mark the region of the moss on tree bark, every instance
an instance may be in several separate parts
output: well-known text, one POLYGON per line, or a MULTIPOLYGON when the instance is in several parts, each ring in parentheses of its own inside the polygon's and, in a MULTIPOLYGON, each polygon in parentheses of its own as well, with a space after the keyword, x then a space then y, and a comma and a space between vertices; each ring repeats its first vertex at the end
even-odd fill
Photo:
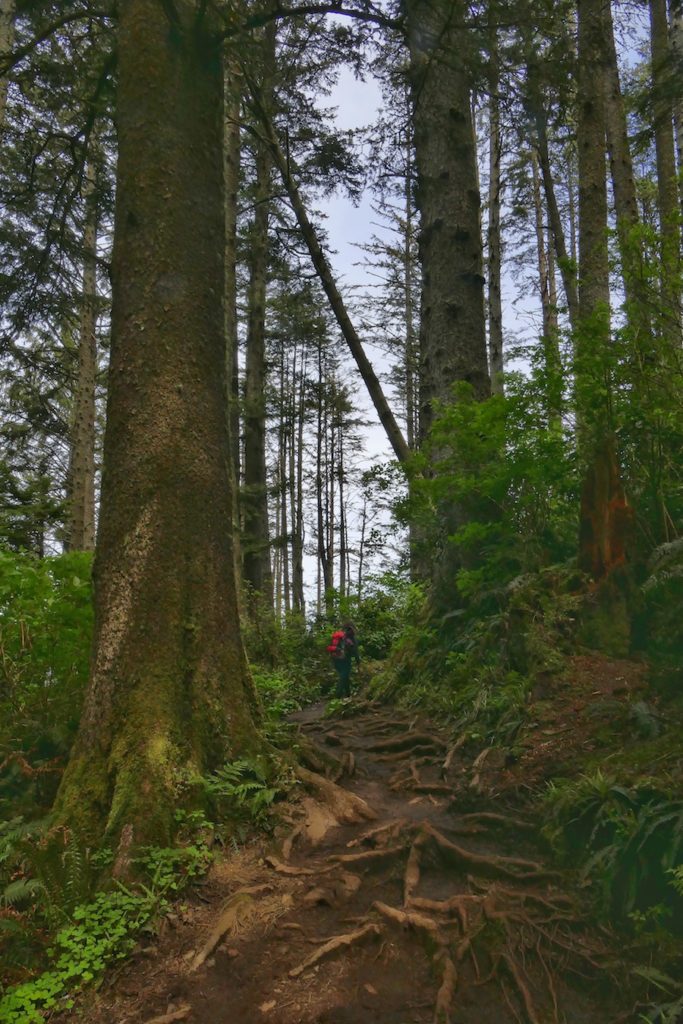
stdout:
POLYGON ((259 744, 257 705, 240 634, 233 554, 224 332, 223 75, 220 42, 190 0, 177 0, 171 9, 156 0, 123 0, 119 7, 118 170, 113 267, 112 343, 100 521, 95 564, 95 633, 90 684, 77 740, 58 796, 57 813, 90 838, 114 840, 130 825, 135 843, 168 840, 176 797, 188 773, 205 771, 259 744))

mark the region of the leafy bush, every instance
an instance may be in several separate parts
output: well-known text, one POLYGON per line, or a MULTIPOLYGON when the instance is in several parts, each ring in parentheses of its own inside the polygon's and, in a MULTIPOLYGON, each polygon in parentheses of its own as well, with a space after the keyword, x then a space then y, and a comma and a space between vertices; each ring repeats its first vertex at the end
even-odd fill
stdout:
POLYGON ((579 863, 582 878, 596 889, 604 909, 618 919, 637 921, 639 916, 661 906, 670 912, 672 926, 679 929, 683 904, 683 893, 675 887, 683 864, 683 802, 658 791, 645 781, 637 786, 626 787, 599 770, 576 780, 563 781, 550 785, 546 800, 549 821, 545 832, 569 863, 579 863))
POLYGON ((88 670, 92 628, 91 559, 87 554, 76 553, 40 560, 31 556, 0 551, 0 648, 3 653, 0 663, 0 819, 13 817, 20 813, 40 816, 51 806, 63 764, 76 732, 88 670))

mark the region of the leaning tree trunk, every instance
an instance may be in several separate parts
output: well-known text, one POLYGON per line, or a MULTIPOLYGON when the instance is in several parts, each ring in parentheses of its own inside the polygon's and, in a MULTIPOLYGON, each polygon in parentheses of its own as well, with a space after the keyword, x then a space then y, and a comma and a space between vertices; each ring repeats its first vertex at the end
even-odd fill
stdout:
POLYGON ((158 0, 122 0, 119 7, 117 127, 119 147, 112 280, 112 341, 100 519, 95 567, 95 629, 91 676, 77 740, 58 795, 57 813, 90 839, 105 836, 111 841, 168 843, 178 779, 210 770, 258 744, 257 708, 240 634, 233 558, 224 329, 223 83, 220 43, 190 0, 175 0, 172 22, 158 0))
POLYGON ((683 212, 683 88, 681 84, 683 80, 683 0, 670 0, 670 40, 672 67, 672 78, 677 84, 676 93, 674 99, 674 120, 679 187, 679 198, 683 212))
POLYGON ((67 545, 70 550, 93 551, 95 546, 95 475, 97 347, 96 334, 97 312, 97 243, 98 211, 95 164, 92 156, 85 169, 82 192, 84 205, 83 244, 83 270, 77 371, 71 432, 70 473, 70 490, 68 508, 67 545))
POLYGON ((490 392, 486 344, 483 263, 477 159, 468 73, 461 60, 469 45, 464 24, 465 4, 460 0, 434 0, 428 4, 419 0, 404 0, 413 102, 413 127, 418 182, 417 193, 421 219, 420 252, 422 262, 420 421, 423 437, 428 433, 434 419, 434 401, 452 401, 452 385, 458 382, 470 382, 476 398, 487 398, 490 392))
POLYGON ((540 294, 542 313, 542 337, 541 341, 544 360, 545 384, 545 399, 549 424, 557 427, 561 426, 562 403, 562 364, 559 343, 559 333, 557 319, 553 255, 547 244, 547 233, 544 226, 540 175, 537 155, 533 150, 531 156, 532 182, 540 294))
POLYGON ((604 23, 601 0, 578 0, 578 98, 577 135, 579 159, 579 322, 576 334, 576 381, 579 446, 584 469, 580 507, 579 565, 596 580, 601 580, 625 560, 625 530, 627 522, 627 507, 619 472, 615 441, 604 382, 610 375, 609 270, 607 239, 607 199, 605 154, 606 132, 605 107, 604 23))

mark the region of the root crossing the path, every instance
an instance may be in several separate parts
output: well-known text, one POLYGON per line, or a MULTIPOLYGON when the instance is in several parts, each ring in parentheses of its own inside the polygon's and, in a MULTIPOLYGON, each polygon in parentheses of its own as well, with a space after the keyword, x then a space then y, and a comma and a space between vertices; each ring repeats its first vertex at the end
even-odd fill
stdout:
POLYGON ((356 706, 356 715, 328 722, 320 705, 299 714, 306 765, 298 771, 300 797, 289 809, 289 822, 267 846, 247 847, 215 868, 188 923, 162 936, 160 944, 126 968, 114 986, 104 987, 85 1019, 87 1024, 144 1024, 148 1021, 182 1020, 195 1024, 491 1024, 606 1024, 623 1012, 615 956, 605 932, 583 921, 576 899, 546 862, 533 823, 517 809, 477 804, 463 768, 473 766, 463 755, 464 741, 443 735, 427 722, 374 705, 356 706))

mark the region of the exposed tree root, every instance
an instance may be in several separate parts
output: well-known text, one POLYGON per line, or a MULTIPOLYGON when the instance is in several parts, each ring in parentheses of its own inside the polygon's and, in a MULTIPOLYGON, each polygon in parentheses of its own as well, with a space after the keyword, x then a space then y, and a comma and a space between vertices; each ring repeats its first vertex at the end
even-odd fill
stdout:
POLYGON ((422 825, 422 832, 428 837, 447 860, 485 877, 506 877, 520 880, 546 877, 549 873, 535 862, 524 859, 505 857, 493 854, 485 855, 466 850, 446 838, 429 823, 422 825))
POLYGON ((174 1024, 174 1022, 184 1020, 190 1015, 192 1008, 188 1005, 183 1005, 175 1010, 148 1020, 145 1024, 174 1024))
POLYGON ((457 753, 464 745, 467 739, 466 733, 462 733, 456 741, 448 750, 446 757, 441 766, 442 777, 445 778, 452 764, 453 759, 457 753))
POLYGON ((264 858, 266 863, 278 873, 284 875, 293 877, 318 875, 332 870, 331 866, 322 866, 314 868, 299 867, 284 863, 273 855, 269 855, 264 858))
MULTIPOLYGON (((196 952, 190 963, 189 968, 191 973, 199 969, 213 952, 226 933, 232 929, 245 905, 254 895, 271 889, 272 887, 268 882, 243 889, 234 894, 227 902, 217 922, 206 941, 200 950, 196 952)), ((174 1020, 179 1018, 169 1018, 174 1020)))
POLYGON ((411 902, 414 893, 419 883, 420 874, 421 849, 419 843, 413 843, 410 850, 404 875, 404 892, 403 901, 404 907, 407 907, 411 902))
POLYGON ((366 749, 370 752, 376 753, 385 752, 393 752, 403 750, 407 750, 418 746, 430 748, 444 749, 446 745, 440 738, 423 733, 418 733, 412 732, 407 735, 380 741, 370 745, 366 749))
POLYGON ((297 776, 306 786, 317 791, 339 822, 352 823, 361 820, 373 820, 378 816, 364 800, 352 793, 338 786, 333 781, 299 766, 296 771, 297 776))
POLYGON ((512 829, 516 831, 528 831, 535 832, 538 826, 530 822, 514 817, 499 813, 482 811, 469 813, 460 816, 458 820, 464 824, 499 824, 504 827, 512 829))
POLYGON ((404 818, 393 820, 371 829, 363 833, 347 843, 348 848, 364 845, 370 845, 374 847, 383 846, 390 840, 402 833, 410 823, 404 818))
POLYGON ((442 796, 446 795, 451 796, 455 795, 453 787, 442 783, 435 782, 431 783, 427 782, 419 782, 412 787, 413 791, 417 793, 438 795, 442 796))
POLYGON ((340 854, 334 855, 331 859, 336 863, 348 866, 352 866, 360 868, 365 867, 372 867, 385 861, 395 859, 403 853, 405 847, 401 845, 363 851, 358 853, 344 854, 340 854))
POLYGON ((430 917, 413 911, 394 908, 380 901, 375 901, 372 907, 389 920, 407 930, 413 930, 422 932, 438 946, 443 946, 445 941, 436 922, 430 917))
POLYGON ((369 923, 354 932, 334 937, 328 940, 314 953, 301 964, 289 971, 289 977, 296 978, 307 970, 340 950, 346 950, 370 937, 378 937, 381 933, 381 929, 377 924, 369 923))
MULTIPOLYGON (((419 754, 427 755, 428 752, 433 756, 435 748, 431 743, 427 744, 423 741, 419 741, 415 746, 384 754, 375 753, 370 751, 374 761, 378 763, 385 763, 389 764, 404 761, 412 755, 419 754)), ((421 763, 429 763, 427 760, 421 763)))
POLYGON ((457 970, 452 959, 448 954, 444 954, 441 958, 443 969, 442 982, 437 994, 435 1009, 434 1024, 449 1024, 451 1017, 457 982, 457 970))

